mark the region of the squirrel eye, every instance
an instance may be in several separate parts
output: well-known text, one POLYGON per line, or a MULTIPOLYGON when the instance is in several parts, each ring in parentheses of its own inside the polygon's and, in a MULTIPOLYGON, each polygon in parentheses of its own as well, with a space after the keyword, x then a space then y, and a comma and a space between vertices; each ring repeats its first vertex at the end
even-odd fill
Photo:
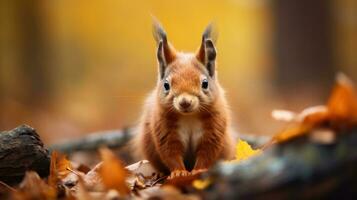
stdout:
POLYGON ((170 89, 170 85, 168 81, 166 80, 165 79, 164 86, 163 84, 165 91, 169 91, 170 89))
POLYGON ((208 89, 208 80, 207 79, 203 79, 202 84, 202 88, 204 89, 208 89))

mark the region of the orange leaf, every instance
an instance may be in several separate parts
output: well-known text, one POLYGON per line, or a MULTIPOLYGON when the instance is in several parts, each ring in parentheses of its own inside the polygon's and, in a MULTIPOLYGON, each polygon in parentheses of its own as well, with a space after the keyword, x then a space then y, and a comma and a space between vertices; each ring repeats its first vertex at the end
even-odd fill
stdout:
POLYGON ((301 124, 300 124, 287 128, 282 132, 278 134, 276 134, 268 144, 265 144, 263 148, 264 149, 269 146, 275 143, 280 142, 284 142, 296 137, 304 135, 310 128, 310 126, 306 126, 301 124))
POLYGON ((66 177, 70 171, 67 169, 71 169, 71 165, 69 160, 67 160, 65 155, 59 153, 54 151, 54 152, 51 153, 50 174, 48 180, 49 185, 55 188, 57 187, 57 183, 58 183, 60 179, 62 179, 66 177))
MULTIPOLYGON (((336 128, 335 125, 342 126, 347 124, 352 123, 356 124, 357 120, 357 95, 354 89, 352 82, 343 74, 339 74, 337 77, 337 82, 333 89, 329 99, 326 106, 317 106, 308 108, 304 110, 299 114, 290 118, 299 123, 291 127, 289 127, 282 132, 274 136, 271 141, 263 146, 267 147, 274 143, 279 142, 283 142, 302 135, 309 133, 310 130, 318 127, 325 122, 333 122, 333 126, 329 128, 336 128)), ((281 113, 278 113, 280 118, 281 113)))
POLYGON ((12 193, 12 199, 30 200, 31 199, 45 200, 56 199, 56 190, 52 187, 48 185, 40 178, 36 172, 29 171, 31 172, 26 172, 25 178, 24 179, 20 185, 20 187, 17 191, 12 193))
POLYGON ((337 78, 337 83, 334 88, 330 97, 327 104, 331 120, 346 121, 353 122, 351 121, 356 122, 357 114, 357 96, 355 92, 353 84, 345 75, 341 74, 339 74, 337 78))
POLYGON ((101 150, 100 148, 100 153, 102 161, 102 165, 100 166, 99 173, 102 179, 104 186, 108 189, 114 189, 124 195, 129 194, 130 190, 126 183, 126 179, 128 175, 128 171, 124 168, 120 160, 118 160, 114 154, 110 150, 106 148, 102 148, 101 150))
POLYGON ((316 125, 321 123, 329 118, 329 114, 328 110, 326 106, 315 106, 304 109, 298 116, 299 120, 302 124, 311 125, 316 125))

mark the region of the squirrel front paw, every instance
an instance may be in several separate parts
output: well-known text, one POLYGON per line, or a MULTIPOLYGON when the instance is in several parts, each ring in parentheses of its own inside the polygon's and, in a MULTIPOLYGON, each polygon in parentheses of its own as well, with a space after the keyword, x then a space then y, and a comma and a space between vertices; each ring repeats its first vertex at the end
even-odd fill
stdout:
POLYGON ((209 169, 205 168, 201 168, 203 169, 193 169, 191 172, 192 175, 194 175, 202 173, 207 171, 209 169))
POLYGON ((190 172, 186 170, 174 170, 174 172, 173 170, 168 178, 169 179, 177 178, 178 177, 189 176, 190 174, 190 172))

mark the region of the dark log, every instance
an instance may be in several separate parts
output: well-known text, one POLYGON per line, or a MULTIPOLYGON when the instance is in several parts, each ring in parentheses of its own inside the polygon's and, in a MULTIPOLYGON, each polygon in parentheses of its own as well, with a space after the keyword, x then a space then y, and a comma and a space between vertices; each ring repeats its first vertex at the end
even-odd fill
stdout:
POLYGON ((124 146, 133 137, 135 133, 130 129, 124 129, 122 130, 114 130, 97 132, 75 140, 70 140, 63 143, 56 144, 49 147, 49 151, 58 151, 64 153, 69 154, 73 153, 77 151, 95 151, 99 148, 105 146, 109 148, 119 148, 124 146))
MULTIPOLYGON (((51 151, 58 151, 63 153, 70 154, 74 153, 78 151, 95 151, 99 148, 103 146, 110 148, 120 148, 126 145, 135 135, 135 128, 127 128, 120 130, 116 130, 102 131, 90 134, 84 137, 75 140, 71 140, 61 143, 50 146, 49 149, 51 151)), ((239 134, 239 138, 240 138, 246 141, 255 148, 256 148, 266 143, 271 137, 264 136, 244 134, 239 134)))
POLYGON ((49 175, 50 158, 48 150, 44 146, 39 136, 34 129, 26 125, 22 125, 12 130, 0 132, 0 180, 10 185, 13 185, 20 182, 24 176, 26 171, 36 171, 41 177, 45 177, 49 175))
POLYGON ((266 149, 263 154, 241 163, 221 164, 217 166, 214 170, 205 175, 214 179, 213 184, 203 192, 203 199, 304 199, 338 198, 345 199, 356 199, 357 195, 357 127, 349 130, 338 131, 336 141, 329 144, 323 144, 312 140, 308 135, 289 141, 285 143, 272 146, 270 149, 266 149))

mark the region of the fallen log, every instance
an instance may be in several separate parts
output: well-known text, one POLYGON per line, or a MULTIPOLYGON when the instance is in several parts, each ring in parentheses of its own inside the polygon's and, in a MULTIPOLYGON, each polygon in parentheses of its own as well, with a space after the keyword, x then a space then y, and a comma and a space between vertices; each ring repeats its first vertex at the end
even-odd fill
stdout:
MULTIPOLYGON (((109 148, 120 148, 127 144, 136 134, 135 128, 125 128, 121 130, 113 130, 103 131, 92 133, 82 138, 74 140, 69 140, 65 142, 52 145, 49 148, 50 151, 58 151, 67 154, 71 154, 78 151, 97 151, 101 147, 105 146, 109 148)), ((256 148, 265 143, 271 138, 267 136, 261 136, 246 134, 239 134, 239 138, 247 142, 255 148, 256 148)))
POLYGON ((24 176, 26 171, 36 171, 41 177, 45 177, 49 175, 50 158, 48 150, 44 146, 39 136, 34 129, 26 125, 22 125, 12 130, 0 132, 0 180, 10 185, 12 185, 20 182, 24 176))
POLYGON ((280 144, 275 145, 270 148, 265 150, 263 154, 241 163, 221 163, 216 168, 205 175, 210 177, 212 181, 212 185, 202 192, 203 199, 279 199, 315 199, 328 198, 355 199, 357 195, 357 128, 357 127, 339 132, 335 141, 327 144, 321 143, 311 140, 308 134, 302 137, 280 144))
POLYGON ((98 133, 92 133, 84 137, 75 140, 71 140, 61 143, 50 146, 49 149, 51 151, 58 151, 66 154, 70 154, 79 151, 96 151, 101 147, 105 146, 109 148, 119 148, 125 145, 134 135, 134 131, 126 128, 121 130, 113 130, 97 132, 98 133))

